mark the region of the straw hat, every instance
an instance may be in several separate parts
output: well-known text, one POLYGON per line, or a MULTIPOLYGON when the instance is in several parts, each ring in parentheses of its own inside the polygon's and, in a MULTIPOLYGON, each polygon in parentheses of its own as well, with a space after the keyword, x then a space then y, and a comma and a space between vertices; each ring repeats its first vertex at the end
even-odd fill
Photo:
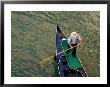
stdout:
POLYGON ((71 35, 76 35, 77 33, 76 32, 72 32, 71 35))

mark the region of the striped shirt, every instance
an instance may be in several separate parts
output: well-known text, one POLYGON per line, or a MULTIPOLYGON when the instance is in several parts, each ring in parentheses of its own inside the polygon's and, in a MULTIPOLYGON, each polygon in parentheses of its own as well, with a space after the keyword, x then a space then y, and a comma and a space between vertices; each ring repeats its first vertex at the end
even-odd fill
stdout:
POLYGON ((77 44, 81 41, 81 37, 77 34, 76 35, 72 36, 74 35, 70 35, 68 39, 68 43, 71 44, 77 44))

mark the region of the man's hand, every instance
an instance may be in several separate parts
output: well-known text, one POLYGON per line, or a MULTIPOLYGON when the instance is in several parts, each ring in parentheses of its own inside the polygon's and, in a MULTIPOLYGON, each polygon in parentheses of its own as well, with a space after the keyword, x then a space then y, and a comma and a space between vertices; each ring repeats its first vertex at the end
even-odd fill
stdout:
POLYGON ((71 50, 73 47, 70 43, 69 45, 71 50))
POLYGON ((77 47, 79 50, 81 48, 81 44, 78 44, 77 47))

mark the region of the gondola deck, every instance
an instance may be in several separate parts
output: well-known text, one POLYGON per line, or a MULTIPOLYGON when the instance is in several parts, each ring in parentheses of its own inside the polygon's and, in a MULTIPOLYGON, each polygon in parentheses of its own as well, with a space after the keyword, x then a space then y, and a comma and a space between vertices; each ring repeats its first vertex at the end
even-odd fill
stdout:
MULTIPOLYGON (((74 69, 75 70, 82 67, 80 62, 77 56, 76 54, 76 56, 72 55, 72 51, 70 50, 66 51, 65 50, 65 54, 66 54, 69 65, 70 69, 74 69)), ((63 50, 69 49, 68 48, 68 44, 67 39, 63 38, 61 41, 61 43, 63 50)))

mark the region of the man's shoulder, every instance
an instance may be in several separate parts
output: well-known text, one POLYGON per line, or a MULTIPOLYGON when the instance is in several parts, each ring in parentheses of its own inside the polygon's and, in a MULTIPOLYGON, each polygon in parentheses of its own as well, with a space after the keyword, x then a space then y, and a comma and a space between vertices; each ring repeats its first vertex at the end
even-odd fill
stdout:
POLYGON ((77 34, 77 37, 80 37, 80 34, 77 34))
POLYGON ((71 35, 67 38, 70 39, 72 36, 71 35))

